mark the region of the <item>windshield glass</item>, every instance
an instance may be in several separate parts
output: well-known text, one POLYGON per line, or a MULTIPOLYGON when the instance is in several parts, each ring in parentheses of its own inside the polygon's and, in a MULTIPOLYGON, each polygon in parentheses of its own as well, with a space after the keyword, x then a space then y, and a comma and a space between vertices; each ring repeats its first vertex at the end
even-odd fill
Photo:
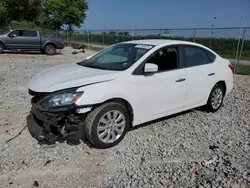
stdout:
POLYGON ((7 34, 7 33, 11 31, 8 29, 0 29, 0 34, 3 35, 7 34))
POLYGON ((125 43, 119 43, 121 44, 116 44, 109 47, 96 54, 90 58, 78 63, 78 65, 80 65, 88 67, 101 69, 108 70, 116 70, 120 71, 124 70, 128 68, 132 65, 147 52, 154 46, 150 45, 135 44, 125 43))

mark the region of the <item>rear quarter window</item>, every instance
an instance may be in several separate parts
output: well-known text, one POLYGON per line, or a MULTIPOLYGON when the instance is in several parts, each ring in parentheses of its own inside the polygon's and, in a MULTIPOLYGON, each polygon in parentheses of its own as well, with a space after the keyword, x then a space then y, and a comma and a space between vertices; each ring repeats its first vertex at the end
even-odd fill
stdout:
POLYGON ((209 63, 213 63, 215 60, 216 56, 214 54, 207 50, 205 50, 206 53, 208 57, 208 61, 209 63))

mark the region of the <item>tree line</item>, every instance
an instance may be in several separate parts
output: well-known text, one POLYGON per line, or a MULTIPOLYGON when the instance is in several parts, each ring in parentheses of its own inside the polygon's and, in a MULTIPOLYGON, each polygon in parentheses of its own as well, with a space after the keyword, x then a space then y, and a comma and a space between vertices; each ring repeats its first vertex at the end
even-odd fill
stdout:
POLYGON ((62 27, 66 27, 66 29, 72 30, 73 27, 80 27, 84 21, 86 17, 86 12, 88 9, 88 3, 84 0, 0 0, 0 26, 5 26, 7 25, 13 27, 40 27, 46 29, 61 29, 62 27))

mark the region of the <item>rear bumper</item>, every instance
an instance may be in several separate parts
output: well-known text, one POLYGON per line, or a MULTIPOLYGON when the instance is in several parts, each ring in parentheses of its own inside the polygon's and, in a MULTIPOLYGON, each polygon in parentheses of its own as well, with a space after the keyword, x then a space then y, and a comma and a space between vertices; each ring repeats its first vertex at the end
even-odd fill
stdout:
POLYGON ((65 46, 63 45, 57 45, 57 49, 64 49, 65 46))
POLYGON ((226 81, 226 96, 232 91, 233 87, 233 82, 234 82, 233 78, 233 74, 231 75, 230 75, 228 79, 226 81))

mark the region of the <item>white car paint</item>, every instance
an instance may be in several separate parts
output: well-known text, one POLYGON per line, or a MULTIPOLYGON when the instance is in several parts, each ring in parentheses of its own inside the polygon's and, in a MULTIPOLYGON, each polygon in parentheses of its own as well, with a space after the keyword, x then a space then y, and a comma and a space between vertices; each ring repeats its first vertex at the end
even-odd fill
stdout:
POLYGON ((187 83, 187 105, 203 104, 207 102, 207 98, 208 98, 212 87, 218 82, 215 76, 214 77, 212 74, 218 75, 217 67, 217 63, 215 61, 215 63, 198 66, 187 68, 186 69, 186 73, 188 78, 187 83), (212 76, 207 76, 211 74, 212 76))
POLYGON ((230 92, 233 86, 233 76, 229 66, 229 61, 220 57, 220 56, 208 48, 202 45, 190 42, 169 40, 139 40, 126 42, 124 43, 129 43, 155 45, 155 47, 151 49, 129 68, 123 71, 110 71, 83 67, 75 64, 66 65, 52 68, 37 75, 28 83, 28 88, 37 92, 52 92, 68 88, 79 87, 76 91, 84 91, 84 94, 74 103, 78 106, 90 106, 95 104, 99 104, 111 99, 118 98, 126 100, 131 106, 133 111, 134 117, 133 126, 152 120, 179 112, 206 104, 209 95, 214 85, 219 81, 225 81, 226 85, 226 95, 230 92), (163 47, 171 45, 181 45, 183 44, 197 46, 205 49, 213 53, 217 57, 214 63, 205 65, 162 72, 152 75, 132 75, 132 72, 148 57, 157 50, 163 47), (180 79, 185 79, 185 82, 175 82, 180 79), (214 76, 207 76, 213 72, 214 76))
POLYGON ((99 82, 109 81, 115 79, 116 75, 119 72, 115 71, 111 71, 96 69, 80 66, 76 64, 68 64, 64 65, 53 67, 42 72, 36 75, 35 76, 28 84, 28 88, 32 88, 33 91, 40 92, 40 91, 47 92, 52 92, 68 88, 83 86, 89 84, 91 84, 99 82))

